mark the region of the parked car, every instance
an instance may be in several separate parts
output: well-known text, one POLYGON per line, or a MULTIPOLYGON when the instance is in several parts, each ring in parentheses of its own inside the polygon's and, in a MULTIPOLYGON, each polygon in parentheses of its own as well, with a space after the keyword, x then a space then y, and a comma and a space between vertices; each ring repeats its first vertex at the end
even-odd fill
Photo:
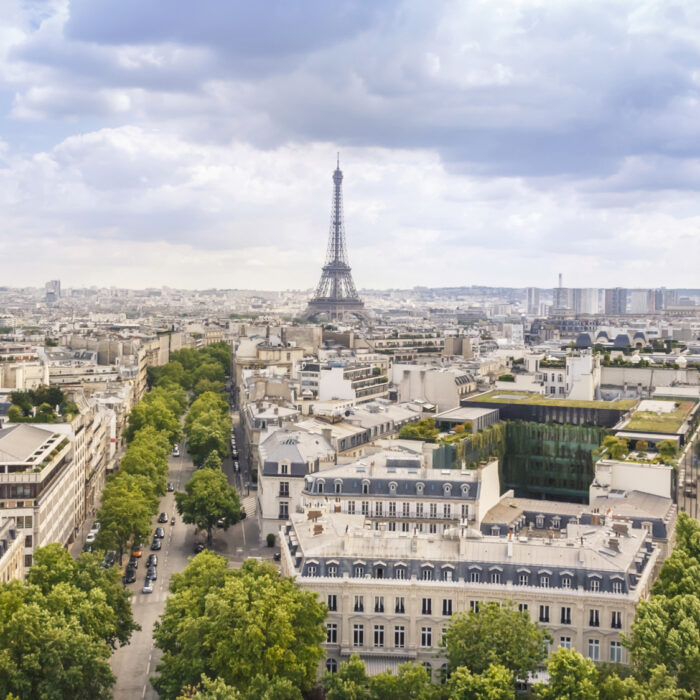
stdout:
POLYGON ((197 554, 203 551, 205 548, 204 544, 200 543, 196 543, 194 547, 194 553, 197 554))
POLYGON ((138 559, 132 555, 127 565, 127 566, 137 570, 138 567, 138 559))
POLYGON ((156 551, 160 550, 162 546, 161 541, 158 539, 154 539, 151 544, 150 549, 156 551))
POLYGON ((116 560, 116 552, 112 550, 108 550, 105 554, 103 561, 100 565, 104 568, 111 568, 114 564, 116 560))
POLYGON ((95 522, 94 522, 91 528, 90 532, 94 532, 95 533, 99 532, 100 527, 100 523, 97 521, 95 522))
POLYGON ((180 455, 179 445, 178 447, 177 443, 173 448, 173 450, 172 455, 175 457, 179 457, 180 455))
POLYGON ((273 556, 273 560, 276 561, 280 561, 281 557, 281 553, 279 552, 275 552, 273 556))
POLYGON ((132 557, 140 558, 142 555, 142 546, 139 542, 139 544, 135 544, 132 549, 132 557))
POLYGON ((158 559, 157 554, 153 553, 151 554, 150 554, 147 561, 147 565, 148 567, 157 566, 158 564, 158 559))
POLYGON ((147 594, 151 594, 153 591, 152 582, 147 578, 146 578, 142 589, 142 593, 147 594))
POLYGON ((90 543, 94 542, 96 537, 96 533, 92 531, 90 531, 87 536, 86 539, 86 543, 90 543))
POLYGON ((167 513, 163 512, 161 512, 158 518, 158 522, 161 523, 165 523, 168 521, 168 517, 167 513))
POLYGON ((234 460, 233 463, 234 471, 237 472, 239 471, 239 462, 236 460, 234 460))
POLYGON ((165 535, 164 533, 164 529, 161 527, 157 527, 155 530, 154 537, 162 539, 165 535))
POLYGON ((172 482, 168 482, 167 488, 168 492, 173 492, 174 490, 174 485, 172 482))
POLYGON ((151 580, 152 581, 158 580, 157 579, 157 568, 152 566, 153 567, 149 567, 147 571, 146 578, 151 580))
POLYGON ((131 568, 132 567, 127 567, 124 574, 123 579, 123 583, 127 584, 134 583, 136 579, 135 573, 135 569, 131 568))

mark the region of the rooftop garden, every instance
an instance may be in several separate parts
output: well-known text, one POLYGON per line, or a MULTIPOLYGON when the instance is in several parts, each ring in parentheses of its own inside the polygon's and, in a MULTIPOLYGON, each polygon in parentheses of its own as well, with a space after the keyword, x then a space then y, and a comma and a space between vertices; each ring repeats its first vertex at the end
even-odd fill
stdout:
POLYGON ((625 430, 654 433, 665 433, 674 434, 680 429, 695 405, 693 401, 682 401, 676 403, 676 407, 671 411, 664 413, 659 413, 652 411, 635 411, 627 425, 625 426, 625 430))
POLYGON ((562 398, 551 398, 540 393, 512 391, 502 389, 489 392, 485 394, 472 397, 468 400, 489 403, 515 403, 529 405, 545 405, 565 407, 576 407, 621 410, 629 410, 637 404, 637 399, 621 399, 613 401, 595 401, 573 400, 562 398))
POLYGON ((69 419, 71 415, 78 413, 78 408, 74 402, 68 400, 64 393, 58 387, 40 386, 35 389, 27 391, 15 391, 10 394, 11 405, 8 411, 8 417, 11 422, 42 423, 56 423, 69 419), (56 406, 60 410, 60 416, 56 411, 56 406))

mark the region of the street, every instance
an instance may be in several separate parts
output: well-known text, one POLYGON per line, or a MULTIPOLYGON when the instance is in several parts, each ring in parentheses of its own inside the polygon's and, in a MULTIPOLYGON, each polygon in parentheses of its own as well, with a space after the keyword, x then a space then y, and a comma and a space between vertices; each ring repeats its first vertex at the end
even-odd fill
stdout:
MULTIPOLYGON (((136 582, 128 585, 133 594, 132 601, 134 617, 143 629, 133 634, 130 644, 115 651, 111 660, 112 669, 117 679, 112 696, 117 700, 131 700, 135 698, 158 698, 150 682, 160 658, 160 652, 153 644, 153 625, 164 610, 171 574, 184 570, 190 558, 194 556, 195 526, 183 524, 176 512, 174 493, 168 492, 161 501, 160 511, 165 511, 169 517, 176 516, 176 525, 164 524, 165 534, 158 556, 158 580, 154 582, 152 594, 141 594, 146 569, 145 563, 150 552, 150 540, 143 543, 143 555, 139 562, 136 582)), ((247 498, 245 488, 241 490, 240 478, 243 474, 243 461, 239 475, 234 473, 231 457, 227 457, 221 466, 230 484, 237 488, 248 517, 227 531, 215 530, 212 550, 227 557, 233 567, 239 566, 250 556, 272 559, 274 550, 258 544, 258 529, 255 514, 255 490, 247 498)), ((180 446, 181 457, 169 457, 169 481, 173 481, 176 491, 184 490, 184 485, 194 472, 194 467, 183 442, 180 446)), ((205 535, 199 534, 197 541, 205 542, 205 535)), ((157 527, 156 516, 153 520, 153 531, 157 527)), ((237 436, 240 450, 242 436, 237 436)))

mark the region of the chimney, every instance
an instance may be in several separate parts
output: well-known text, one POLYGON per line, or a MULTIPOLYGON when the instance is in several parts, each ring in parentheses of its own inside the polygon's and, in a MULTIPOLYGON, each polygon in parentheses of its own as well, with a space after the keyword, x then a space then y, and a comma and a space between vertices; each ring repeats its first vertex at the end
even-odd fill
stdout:
POLYGON ((328 443, 332 445, 332 429, 330 428, 323 428, 322 431, 322 435, 323 437, 328 443))
POLYGON ((510 529, 509 529, 507 545, 507 556, 508 558, 512 558, 513 554, 513 532, 512 528, 510 529))

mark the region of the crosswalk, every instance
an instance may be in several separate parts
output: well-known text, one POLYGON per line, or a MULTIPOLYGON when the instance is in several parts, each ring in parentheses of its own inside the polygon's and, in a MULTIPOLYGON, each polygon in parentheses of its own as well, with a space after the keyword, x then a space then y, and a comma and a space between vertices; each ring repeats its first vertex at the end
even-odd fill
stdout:
POLYGON ((245 497, 241 501, 241 505, 245 512, 247 517, 251 517, 256 514, 257 502, 257 495, 250 495, 245 497))

